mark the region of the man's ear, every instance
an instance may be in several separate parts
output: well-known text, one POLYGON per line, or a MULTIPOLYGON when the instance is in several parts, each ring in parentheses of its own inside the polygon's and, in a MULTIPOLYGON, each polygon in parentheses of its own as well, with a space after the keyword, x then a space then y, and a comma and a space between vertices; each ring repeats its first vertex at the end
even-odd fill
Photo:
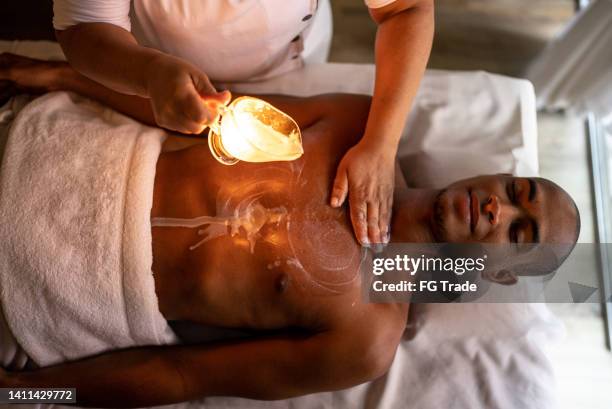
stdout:
POLYGON ((503 270, 493 271, 486 270, 482 273, 484 278, 490 281, 503 285, 513 285, 517 283, 518 279, 515 273, 509 270, 501 269, 503 270))

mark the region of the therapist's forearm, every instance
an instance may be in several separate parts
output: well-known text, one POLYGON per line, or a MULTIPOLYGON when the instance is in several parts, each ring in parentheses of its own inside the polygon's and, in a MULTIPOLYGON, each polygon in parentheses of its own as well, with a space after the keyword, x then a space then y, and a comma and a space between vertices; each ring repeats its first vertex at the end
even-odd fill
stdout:
POLYGON ((125 94, 148 97, 146 74, 156 58, 166 58, 165 54, 159 51, 140 46, 133 37, 131 33, 115 25, 104 23, 86 23, 77 25, 56 33, 58 40, 71 66, 87 77, 115 91, 125 94))
POLYGON ((431 49, 434 29, 433 1, 430 6, 426 1, 423 6, 414 7, 397 14, 385 20, 379 25, 376 40, 376 73, 375 88, 367 124, 363 140, 378 146, 383 146, 395 155, 405 122, 425 70, 431 49))

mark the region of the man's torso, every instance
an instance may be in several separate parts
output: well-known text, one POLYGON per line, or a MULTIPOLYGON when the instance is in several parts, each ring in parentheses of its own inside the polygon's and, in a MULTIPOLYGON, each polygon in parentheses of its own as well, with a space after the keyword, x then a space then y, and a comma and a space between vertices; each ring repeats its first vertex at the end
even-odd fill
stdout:
POLYGON ((349 123, 336 115, 327 122, 325 118, 317 120, 316 107, 313 111, 309 126, 303 127, 304 156, 297 161, 256 164, 242 162, 233 166, 223 166, 212 158, 206 145, 198 144, 185 149, 163 152, 158 164, 152 215, 154 222, 164 218, 199 219, 193 227, 153 227, 154 272, 163 313, 164 288, 175 285, 185 306, 177 316, 168 318, 194 321, 207 325, 242 328, 277 329, 292 327, 311 329, 323 329, 350 309, 367 308, 361 301, 359 269, 365 255, 355 240, 346 210, 328 206, 332 180, 341 157, 360 135, 353 131, 359 124, 349 123))

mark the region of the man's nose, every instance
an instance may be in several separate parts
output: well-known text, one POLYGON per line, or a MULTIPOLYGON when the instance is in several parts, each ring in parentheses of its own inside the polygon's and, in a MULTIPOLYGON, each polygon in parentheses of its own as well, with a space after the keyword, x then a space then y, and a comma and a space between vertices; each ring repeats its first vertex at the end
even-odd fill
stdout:
POLYGON ((500 210, 501 212, 499 199, 495 194, 491 194, 487 200, 485 204, 483 209, 485 214, 488 218, 489 222, 494 226, 498 225, 500 218, 500 210))

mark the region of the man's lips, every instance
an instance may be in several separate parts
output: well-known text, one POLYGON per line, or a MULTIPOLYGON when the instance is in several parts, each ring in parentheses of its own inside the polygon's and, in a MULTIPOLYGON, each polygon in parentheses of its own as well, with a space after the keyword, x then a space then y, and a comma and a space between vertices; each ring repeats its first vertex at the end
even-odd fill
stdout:
POLYGON ((473 191, 469 190, 469 195, 470 201, 469 199, 470 209, 470 228, 472 233, 474 233, 476 227, 479 219, 480 211, 479 206, 479 202, 477 197, 473 191))

